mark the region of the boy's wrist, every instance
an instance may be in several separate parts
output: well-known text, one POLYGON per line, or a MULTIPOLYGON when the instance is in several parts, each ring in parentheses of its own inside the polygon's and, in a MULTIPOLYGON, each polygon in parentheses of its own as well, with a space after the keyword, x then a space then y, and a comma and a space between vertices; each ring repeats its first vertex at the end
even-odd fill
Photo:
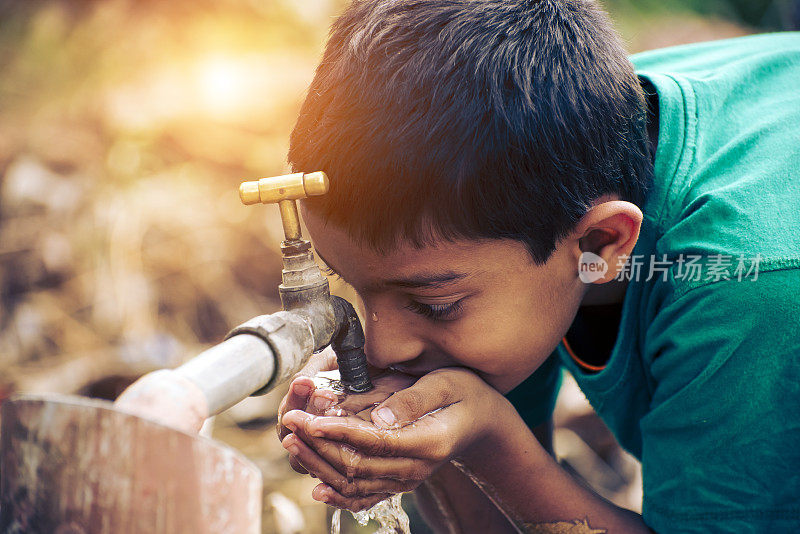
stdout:
POLYGON ((538 443, 511 403, 504 397, 493 390, 493 401, 490 409, 485 412, 487 416, 476 439, 455 459, 468 465, 478 464, 483 465, 497 463, 512 463, 519 450, 526 450, 528 446, 518 449, 519 445, 533 440, 538 443))

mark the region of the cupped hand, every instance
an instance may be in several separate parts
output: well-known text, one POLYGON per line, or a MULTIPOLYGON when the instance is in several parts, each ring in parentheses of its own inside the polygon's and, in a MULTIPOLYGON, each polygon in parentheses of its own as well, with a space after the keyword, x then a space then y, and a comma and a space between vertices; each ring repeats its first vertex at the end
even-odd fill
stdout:
MULTIPOLYGON (((276 429, 279 439, 283 440, 291 431, 283 425, 282 421, 284 414, 292 410, 305 410, 315 387, 312 377, 323 371, 330 371, 338 368, 336 356, 331 347, 327 348, 311 356, 305 366, 294 376, 287 393, 282 400, 279 407, 276 429)), ((303 475, 308 473, 296 459, 290 456, 289 461, 292 468, 303 475)))
POLYGON ((355 394, 349 393, 345 394, 330 388, 317 387, 312 393, 305 411, 313 415, 338 416, 354 415, 366 421, 371 421, 371 414, 372 410, 396 392, 411 386, 418 379, 416 377, 395 371, 386 370, 372 374, 371 378, 373 389, 364 393, 355 394))
POLYGON ((312 472, 323 482, 313 490, 312 497, 333 506, 354 510, 364 509, 394 493, 412 491, 446 462, 464 453, 475 454, 488 444, 487 437, 499 434, 498 414, 509 405, 502 396, 471 371, 461 368, 446 368, 431 372, 406 389, 396 392, 370 412, 371 422, 355 416, 336 417, 312 414, 299 410, 287 411, 281 421, 292 433, 283 438, 282 444, 299 463, 312 472))
MULTIPOLYGON (((283 440, 292 432, 283 423, 283 417, 288 411, 301 410, 313 415, 354 415, 368 421, 370 420, 370 412, 375 405, 385 400, 395 392, 412 385, 417 378, 401 373, 386 370, 370 376, 375 388, 366 393, 345 395, 328 388, 316 388, 313 377, 321 372, 338 369, 335 353, 328 348, 312 356, 304 368, 296 374, 279 408, 277 430, 279 439, 283 440)), ((291 454, 289 460, 292 469, 302 474, 310 472, 291 454)))

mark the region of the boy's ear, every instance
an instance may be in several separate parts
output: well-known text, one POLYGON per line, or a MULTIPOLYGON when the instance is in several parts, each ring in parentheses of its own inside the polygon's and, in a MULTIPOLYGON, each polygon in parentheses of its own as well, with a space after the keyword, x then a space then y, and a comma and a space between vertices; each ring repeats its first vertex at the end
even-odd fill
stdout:
POLYGON ((627 201, 611 200, 596 204, 583 216, 576 226, 572 236, 577 245, 575 250, 578 273, 584 282, 600 284, 613 280, 636 244, 643 219, 643 215, 639 207, 627 201))

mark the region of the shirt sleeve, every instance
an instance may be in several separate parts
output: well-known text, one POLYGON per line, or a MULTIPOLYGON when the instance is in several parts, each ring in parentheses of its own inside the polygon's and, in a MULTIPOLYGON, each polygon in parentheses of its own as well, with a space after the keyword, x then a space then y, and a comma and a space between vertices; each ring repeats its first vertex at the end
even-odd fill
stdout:
POLYGON ((529 428, 533 428, 549 420, 554 409, 562 378, 561 368, 558 356, 554 351, 538 369, 523 382, 505 396, 512 404, 529 428))
POLYGON ((800 269, 788 269, 760 273, 757 280, 729 280, 694 288, 661 310, 648 329, 645 354, 649 355, 653 387, 650 411, 641 420, 644 491, 643 516, 648 525, 657 532, 793 532, 800 523, 800 269))

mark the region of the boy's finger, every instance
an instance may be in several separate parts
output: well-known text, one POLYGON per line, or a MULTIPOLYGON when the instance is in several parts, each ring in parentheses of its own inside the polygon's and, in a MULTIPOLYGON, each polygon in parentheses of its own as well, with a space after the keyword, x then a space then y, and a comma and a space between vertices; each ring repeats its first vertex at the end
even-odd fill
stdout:
POLYGON ((294 456, 290 455, 289 458, 289 462, 292 469, 300 474, 310 474, 294 456))
POLYGON ((294 379, 291 383, 287 394, 284 398, 279 409, 279 422, 277 429, 279 439, 283 439, 289 432, 281 422, 280 418, 287 412, 294 410, 304 410, 314 390, 314 383, 312 379, 307 377, 299 377, 294 379))
POLYGON ((329 346, 320 352, 313 355, 306 364, 294 377, 312 377, 320 372, 338 369, 338 365, 336 356, 331 347, 329 346))
POLYGON ((356 512, 370 508, 376 504, 390 497, 391 493, 383 493, 360 498, 348 498, 343 496, 326 484, 320 484, 312 490, 312 497, 316 500, 323 502, 331 506, 356 512))
POLYGON ((308 471, 314 473, 318 478, 324 482, 337 486, 347 482, 347 477, 339 472, 322 458, 318 455, 307 445, 296 436, 292 434, 286 437, 282 442, 283 447, 308 471))
POLYGON ((364 497, 379 493, 395 493, 405 491, 409 491, 418 485, 420 481, 402 481, 389 478, 373 479, 356 478, 352 474, 344 475, 328 463, 313 450, 295 436, 288 436, 282 444, 307 469, 313 472, 326 484, 335 490, 340 495, 350 499, 364 497))
POLYGON ((448 442, 446 436, 451 434, 453 425, 464 424, 464 421, 453 420, 452 413, 445 411, 434 413, 402 428, 386 429, 380 428, 355 416, 341 417, 314 416, 304 412, 294 411, 286 414, 283 420, 294 427, 303 440, 309 443, 309 438, 322 438, 347 444, 367 455, 417 458, 426 460, 443 461, 448 460, 454 444, 448 442))
POLYGON ((433 470, 428 462, 414 458, 378 456, 367 456, 346 445, 321 438, 312 438, 309 446, 320 456, 340 473, 345 475, 349 478, 364 479, 391 479, 401 482, 409 482, 418 483, 424 480, 433 470))
POLYGON ((396 392, 374 409, 371 414, 372 420, 376 425, 382 428, 399 428, 417 420, 436 410, 448 407, 460 400, 459 392, 460 388, 450 379, 451 374, 434 371, 423 376, 414 384, 407 388, 396 392))
POLYGON ((324 415, 327 410, 328 410, 339 402, 339 397, 334 391, 323 389, 315 389, 309 398, 308 405, 303 410, 316 415, 324 415))
POLYGON ((413 446, 404 449, 397 446, 398 431, 394 430, 385 430, 355 416, 341 417, 335 417, 315 416, 300 410, 294 410, 285 414, 281 420, 283 424, 308 444, 315 438, 326 438, 333 441, 337 441, 350 445, 365 454, 373 456, 412 456, 413 446))

